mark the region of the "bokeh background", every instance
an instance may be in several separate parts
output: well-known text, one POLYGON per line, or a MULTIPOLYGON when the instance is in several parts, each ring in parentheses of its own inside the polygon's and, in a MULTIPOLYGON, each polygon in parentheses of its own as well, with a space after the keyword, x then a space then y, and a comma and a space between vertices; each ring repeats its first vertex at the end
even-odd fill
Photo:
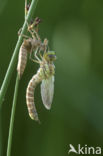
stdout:
MULTIPOLYGON (((40 92, 40 86, 37 87, 35 94, 35 102, 42 125, 39 125, 34 121, 29 118, 25 100, 25 94, 27 85, 33 74, 35 74, 39 66, 28 60, 28 64, 19 86, 19 92, 16 110, 12 148, 12 156, 23 156, 21 155, 30 156, 68 156, 69 144, 73 144, 76 149, 78 144, 92 146, 96 147, 97 146, 103 147, 103 75, 103 1, 101 0, 52 0, 39 0, 34 17, 39 16, 43 21, 40 25, 40 30, 39 34, 43 40, 46 36, 49 40, 50 49, 56 51, 57 59, 55 63, 56 68, 55 83, 55 94, 51 110, 47 111, 42 104, 40 92)), ((0 0, 0 86, 1 86, 18 38, 17 32, 24 22, 24 0, 0 0)), ((3 123, 2 127, 3 132, 2 137, 2 144, 3 156, 7 155, 6 154, 9 124, 15 83, 16 75, 16 69, 15 69, 5 97, 2 109, 2 115, 3 123)))

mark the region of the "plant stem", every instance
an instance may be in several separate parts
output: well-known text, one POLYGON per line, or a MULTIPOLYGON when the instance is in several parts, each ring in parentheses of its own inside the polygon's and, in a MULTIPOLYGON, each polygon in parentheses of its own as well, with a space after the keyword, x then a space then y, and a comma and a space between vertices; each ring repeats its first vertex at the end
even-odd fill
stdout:
MULTIPOLYGON (((14 50, 13 56, 12 57, 8 68, 4 79, 3 83, 1 87, 0 94, 0 108, 3 102, 3 100, 7 90, 9 82, 10 82, 11 77, 16 65, 18 52, 22 41, 22 33, 23 35, 26 31, 27 25, 26 19, 25 21, 22 28, 21 34, 18 39, 16 46, 14 50)), ((39 0, 32 0, 32 1, 29 11, 27 15, 27 21, 29 22, 32 15, 36 7, 36 5, 38 1, 39 0)))
POLYGON ((18 91, 19 83, 19 77, 17 73, 17 76, 16 81, 14 94, 13 101, 12 109, 10 122, 9 133, 8 139, 7 152, 7 156, 11 156, 11 147, 12 143, 13 129, 15 114, 17 100, 18 91))
MULTIPOLYGON (((1 111, 0 116, 0 156, 2 156, 3 151, 2 147, 3 149, 2 142, 3 138, 2 123, 2 106, 1 108, 4 98, 4 97, 6 93, 11 77, 16 65, 17 59, 19 57, 17 57, 19 50, 22 40, 22 33, 23 35, 26 31, 27 25, 27 21, 29 22, 31 17, 35 10, 38 0, 32 0, 32 2, 26 18, 22 28, 21 34, 18 39, 16 46, 14 50, 13 55, 12 57, 9 65, 4 79, 0 90, 0 113, 1 111)), ((12 113, 11 115, 10 128, 8 141, 7 156, 10 156, 11 150, 12 137, 13 127, 14 119, 16 104, 17 93, 19 84, 18 76, 17 75, 15 90, 13 104, 12 113)))
POLYGON ((3 154, 3 140, 2 131, 3 125, 3 121, 2 114, 3 116, 2 110, 2 106, 0 109, 0 156, 4 155, 3 154))

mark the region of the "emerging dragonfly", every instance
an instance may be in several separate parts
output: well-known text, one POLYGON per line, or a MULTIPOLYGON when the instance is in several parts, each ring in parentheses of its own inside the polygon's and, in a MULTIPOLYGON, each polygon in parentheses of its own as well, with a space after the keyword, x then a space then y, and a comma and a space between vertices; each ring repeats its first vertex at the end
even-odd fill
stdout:
POLYGON ((50 109, 51 107, 52 102, 53 98, 54 90, 54 81, 55 67, 53 63, 55 59, 56 61, 56 56, 54 51, 46 51, 48 52, 44 52, 43 56, 41 56, 41 61, 36 54, 35 52, 35 54, 36 60, 37 58, 36 63, 37 61, 40 65, 40 67, 37 72, 32 78, 29 83, 27 87, 26 96, 26 101, 28 109, 29 114, 31 118, 32 119, 39 122, 39 120, 37 112, 34 101, 34 91, 38 83, 39 84, 42 80, 41 87, 41 94, 43 103, 46 109, 50 109))

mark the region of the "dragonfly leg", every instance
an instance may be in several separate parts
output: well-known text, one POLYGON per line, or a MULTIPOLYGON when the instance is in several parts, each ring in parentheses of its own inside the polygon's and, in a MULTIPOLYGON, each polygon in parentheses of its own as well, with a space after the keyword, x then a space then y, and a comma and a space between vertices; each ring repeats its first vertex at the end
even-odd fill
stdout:
POLYGON ((37 40, 41 41, 41 40, 38 34, 34 29, 30 30, 28 25, 28 30, 32 37, 37 39, 37 40))
POLYGON ((41 49, 39 49, 39 52, 38 52, 41 59, 42 61, 43 59, 43 57, 41 53, 41 49))
POLYGON ((21 33, 22 28, 20 28, 18 32, 18 36, 21 36, 25 38, 31 38, 29 36, 22 34, 21 33))
POLYGON ((36 63, 40 64, 40 62, 34 59, 33 60, 30 56, 30 60, 36 63))
POLYGON ((43 46, 44 52, 45 54, 48 50, 48 40, 45 38, 43 42, 43 46))
POLYGON ((33 34, 35 34, 37 38, 37 40, 41 41, 39 34, 33 29, 33 34))
POLYGON ((35 38, 34 33, 34 31, 33 33, 31 29, 30 31, 30 26, 26 18, 27 29, 28 27, 28 32, 31 34, 32 38, 35 38))
POLYGON ((38 49, 39 48, 37 48, 34 55, 35 55, 35 57, 40 63, 41 61, 37 55, 38 49))
POLYGON ((28 26, 28 32, 31 34, 32 38, 35 38, 34 34, 29 28, 29 24, 28 26))
POLYGON ((37 57, 35 58, 38 60, 33 59, 32 56, 32 50, 34 49, 31 49, 29 57, 30 60, 32 61, 40 64, 41 60, 37 57))

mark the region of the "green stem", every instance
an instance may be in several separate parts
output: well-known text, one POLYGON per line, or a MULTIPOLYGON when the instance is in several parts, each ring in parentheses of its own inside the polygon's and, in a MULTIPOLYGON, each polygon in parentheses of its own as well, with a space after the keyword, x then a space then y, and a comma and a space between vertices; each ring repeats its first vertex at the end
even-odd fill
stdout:
MULTIPOLYGON (((8 68, 4 79, 3 83, 1 87, 0 94, 0 108, 3 102, 3 100, 7 90, 9 82, 10 82, 11 77, 16 65, 18 53, 22 40, 22 35, 20 35, 17 42, 16 46, 14 50, 13 56, 12 57, 8 68)), ((32 1, 29 11, 27 15, 27 21, 29 22, 32 15, 36 7, 37 2, 39 1, 37 0, 32 0, 32 1)), ((26 31, 27 25, 26 20, 23 25, 21 34, 24 34, 26 31)))
MULTIPOLYGON (((12 76, 12 74, 15 68, 18 56, 19 49, 22 41, 22 36, 23 35, 19 36, 16 46, 14 50, 13 55, 12 57, 8 68, 3 82, 0 90, 0 113, 1 111, 2 110, 2 106, 1 108, 4 98, 4 97, 6 93, 10 80, 12 76)), ((16 96, 18 89, 19 82, 18 79, 18 75, 17 77, 15 91, 14 98, 15 96, 15 100, 13 101, 13 105, 11 118, 10 125, 9 137, 8 142, 7 155, 10 156, 11 148, 12 137, 13 125, 15 112, 16 104, 16 96)), ((32 0, 32 1, 29 11, 27 15, 27 17, 24 23, 22 29, 21 34, 24 34, 25 33, 27 28, 27 24, 26 20, 29 22, 32 15, 35 10, 38 0, 32 0)), ((4 155, 2 154, 3 152, 3 145, 2 147, 3 140, 2 121, 2 114, 1 112, 0 114, 0 156, 4 155)))
POLYGON ((15 115, 16 106, 17 100, 18 91, 19 83, 19 76, 17 75, 15 88, 13 102, 11 116, 10 122, 9 133, 8 139, 7 152, 7 156, 11 156, 11 146, 12 142, 13 130, 14 121, 15 115))
POLYGON ((3 154, 3 138, 2 134, 3 124, 3 117, 2 119, 3 112, 1 111, 3 111, 1 106, 0 111, 0 156, 4 155, 3 154))

